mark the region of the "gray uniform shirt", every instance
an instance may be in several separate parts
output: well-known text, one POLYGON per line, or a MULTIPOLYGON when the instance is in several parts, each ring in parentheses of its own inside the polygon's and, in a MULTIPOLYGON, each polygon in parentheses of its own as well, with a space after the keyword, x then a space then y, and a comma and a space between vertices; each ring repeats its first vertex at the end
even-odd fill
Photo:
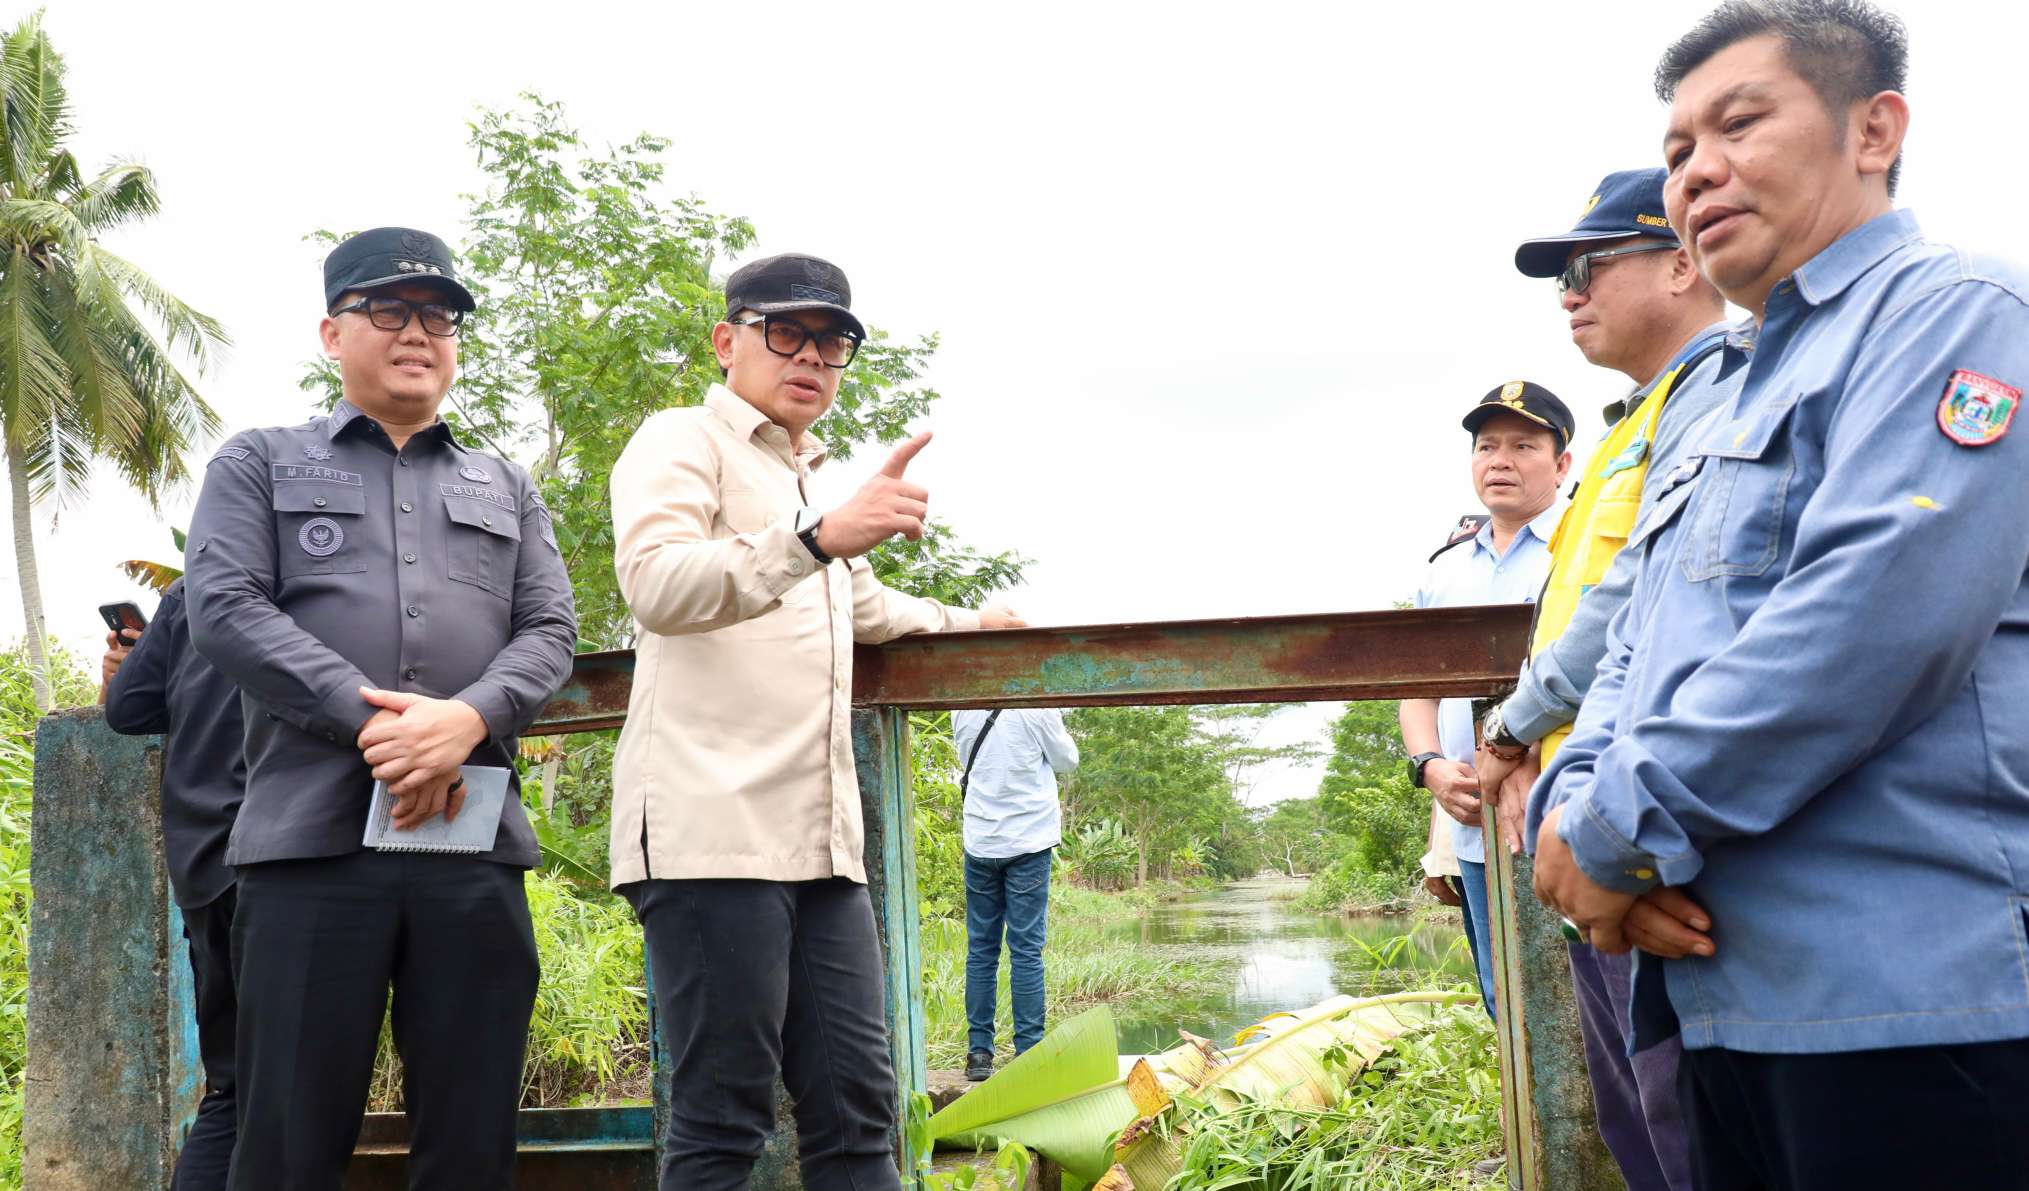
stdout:
MULTIPOLYGON (((1533 743, 1574 720, 1607 650, 1607 624, 1631 596, 1640 561, 1629 551, 1616 555, 1602 581, 1584 593, 1563 633, 1545 649, 1536 654, 1522 670, 1516 690, 1502 705, 1502 725, 1518 739, 1533 743)), ((1720 379, 1720 354, 1715 351, 1696 363, 1673 387, 1658 423, 1640 507, 1648 509, 1686 443, 1691 428, 1729 400, 1739 387, 1738 377, 1720 379)), ((1628 400, 1623 416, 1631 416, 1670 369, 1666 369, 1628 400)), ((1721 322, 1701 331, 1689 347, 1717 341, 1730 330, 1721 322)))
MULTIPOLYGON (((225 859, 233 865, 343 854, 360 849, 373 781, 355 739, 375 710, 357 693, 361 685, 462 700, 480 712, 489 732, 469 763, 512 767, 518 737, 570 674, 577 624, 571 589, 545 508, 521 467, 461 446, 442 422, 410 438, 399 453, 375 420, 342 401, 331 414, 298 426, 250 431, 235 436, 211 459, 189 534, 187 582, 192 642, 242 690, 248 786, 225 859)), ((539 855, 519 798, 507 799, 492 860, 529 867, 539 855)))

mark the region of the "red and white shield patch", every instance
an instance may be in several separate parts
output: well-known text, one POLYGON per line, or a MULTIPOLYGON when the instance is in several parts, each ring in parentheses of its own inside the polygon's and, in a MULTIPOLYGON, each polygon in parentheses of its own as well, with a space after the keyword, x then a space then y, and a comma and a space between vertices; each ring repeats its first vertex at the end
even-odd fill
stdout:
POLYGON ((2021 402, 2021 390, 1994 379, 1968 370, 1958 370, 1951 375, 1938 408, 1937 419, 1941 431, 1954 442, 1970 447, 1983 446, 1999 440, 2006 434, 2021 402))

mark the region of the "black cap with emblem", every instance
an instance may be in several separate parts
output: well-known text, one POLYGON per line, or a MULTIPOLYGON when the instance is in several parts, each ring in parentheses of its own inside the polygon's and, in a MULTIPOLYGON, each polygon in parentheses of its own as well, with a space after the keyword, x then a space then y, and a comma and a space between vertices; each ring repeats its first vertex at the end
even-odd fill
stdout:
POLYGON ((1560 452, 1569 446, 1575 427, 1575 419, 1566 405, 1549 390, 1528 381, 1511 381, 1488 392, 1461 421, 1468 432, 1476 435, 1483 422, 1500 413, 1512 413, 1552 430, 1556 435, 1560 452))
POLYGON ((765 258, 744 265, 729 277, 725 287, 728 316, 743 309, 765 314, 802 310, 821 309, 837 312, 845 328, 865 339, 865 327, 850 310, 851 290, 843 271, 825 260, 804 254, 788 253, 765 258))
POLYGON ((456 308, 470 312, 477 306, 473 297, 457 278, 450 248, 441 238, 421 230, 384 226, 355 234, 337 245, 324 261, 324 281, 327 311, 346 293, 404 283, 425 282, 441 288, 456 308))

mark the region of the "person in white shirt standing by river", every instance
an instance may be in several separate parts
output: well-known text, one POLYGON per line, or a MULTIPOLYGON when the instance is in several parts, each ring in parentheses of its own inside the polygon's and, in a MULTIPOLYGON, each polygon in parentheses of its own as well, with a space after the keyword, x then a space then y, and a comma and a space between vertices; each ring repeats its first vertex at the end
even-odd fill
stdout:
POLYGON ((953 712, 953 727, 962 773, 964 867, 968 945, 965 1001, 969 1032, 967 1080, 984 1081, 993 1071, 998 972, 1004 932, 1009 959, 1011 1003, 1015 1052, 1019 1055, 1040 1041, 1044 1031, 1045 1003, 1042 961, 1053 850, 1061 841, 1061 812, 1055 775, 1074 771, 1080 756, 1059 712, 1051 708, 953 712))
MULTIPOLYGON (((1527 381, 1514 381, 1489 391, 1461 421, 1472 438, 1471 476, 1476 496, 1488 515, 1473 534, 1458 534, 1434 556, 1414 604, 1418 608, 1533 602, 1548 573, 1551 559, 1548 543, 1561 511, 1556 497, 1573 461, 1568 448, 1576 425, 1567 405, 1546 389, 1527 381)), ((1476 746, 1470 699, 1402 699, 1400 725, 1412 782, 1430 791, 1437 804, 1451 819, 1451 839, 1461 879, 1465 921, 1483 999, 1489 1016, 1496 1014, 1479 786, 1473 765, 1476 746)))

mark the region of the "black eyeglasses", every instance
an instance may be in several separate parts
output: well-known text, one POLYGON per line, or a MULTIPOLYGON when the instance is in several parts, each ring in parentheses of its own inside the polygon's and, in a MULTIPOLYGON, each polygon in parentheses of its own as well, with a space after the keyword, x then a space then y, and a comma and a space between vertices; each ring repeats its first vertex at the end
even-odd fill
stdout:
POLYGON ((1572 258, 1556 279, 1559 297, 1571 292, 1584 293, 1589 287, 1594 260, 1605 261, 1632 254, 1676 249, 1680 246, 1676 241, 1628 246, 1585 253, 1572 258))
POLYGON ((332 316, 348 313, 364 313, 376 328, 396 332, 406 327, 413 317, 420 316, 425 333, 435 337, 448 338, 458 336, 465 312, 442 303, 419 303, 393 296, 366 297, 350 305, 333 310, 332 316))
POLYGON ((860 337, 851 331, 840 329, 813 331, 794 319, 764 315, 757 318, 730 320, 736 326, 762 326, 764 334, 764 341, 771 352, 784 357, 794 357, 810 341, 815 340, 819 359, 829 367, 843 369, 854 359, 861 343, 860 337))

